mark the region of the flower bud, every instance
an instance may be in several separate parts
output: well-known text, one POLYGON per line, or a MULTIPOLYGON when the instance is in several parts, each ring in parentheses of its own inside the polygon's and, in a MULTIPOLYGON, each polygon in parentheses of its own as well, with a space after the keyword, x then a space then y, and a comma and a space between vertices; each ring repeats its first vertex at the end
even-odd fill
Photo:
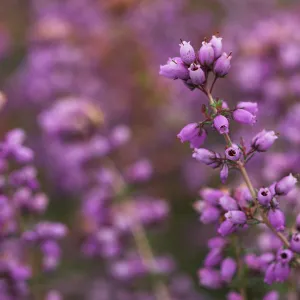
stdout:
POLYGON ((283 231, 285 227, 285 216, 283 212, 279 209, 275 208, 277 209, 272 210, 274 209, 269 210, 268 215, 268 219, 270 223, 276 230, 277 231, 283 231))
POLYGON ((268 292, 264 297, 263 300, 279 300, 279 294, 278 292, 273 290, 273 291, 268 292))
POLYGON ((237 268, 237 264, 234 259, 233 259, 229 257, 222 261, 221 266, 220 272, 222 280, 223 280, 228 283, 230 283, 235 273, 237 268))
POLYGON ((238 210, 238 206, 236 200, 231 197, 227 195, 224 195, 219 199, 219 203, 222 208, 227 211, 234 210, 238 210))
POLYGON ((180 48, 180 55, 183 62, 188 65, 192 64, 195 61, 196 57, 195 51, 194 49, 190 44, 190 42, 183 41, 181 42, 183 43, 179 44, 180 48))
POLYGON ((203 144, 205 140, 207 135, 205 130, 203 128, 199 128, 198 124, 196 123, 191 123, 187 125, 179 132, 180 133, 176 136, 179 138, 182 143, 187 141, 191 143, 190 144, 191 148, 198 148, 203 144))
POLYGON ((193 84, 196 85, 202 85, 206 80, 205 74, 203 70, 202 70, 200 65, 198 65, 194 64, 190 66, 189 71, 189 75, 193 84))
POLYGON ((280 261, 275 264, 274 273, 274 275, 276 282, 283 282, 287 280, 289 276, 290 270, 290 268, 288 264, 281 263, 280 261))
POLYGON ((282 263, 288 263, 292 260, 293 256, 293 252, 291 250, 287 249, 283 249, 283 250, 278 251, 277 256, 277 260, 281 262, 282 263))
POLYGON ((238 122, 243 124, 247 124, 252 125, 256 122, 256 116, 252 114, 248 111, 247 110, 238 108, 239 109, 234 110, 233 113, 233 119, 238 122))
POLYGON ((229 292, 226 297, 227 300, 243 300, 243 297, 241 296, 242 295, 236 292, 229 292))
POLYGON ((249 112, 254 115, 256 115, 258 111, 258 107, 257 102, 240 102, 237 104, 237 108, 243 109, 248 111, 249 112))
POLYGON ((214 50, 211 43, 208 43, 204 41, 205 42, 203 42, 198 54, 199 54, 199 60, 202 66, 210 67, 213 63, 215 58, 214 54, 214 50))
POLYGON ((228 120, 225 116, 221 115, 217 115, 214 119, 214 126, 217 131, 221 134, 224 134, 229 132, 229 124, 228 120))
POLYGON ((291 250, 297 253, 300 253, 300 234, 298 233, 294 233, 292 237, 290 242, 290 246, 291 250))
POLYGON ((235 161, 239 160, 241 155, 241 152, 238 146, 234 144, 233 145, 225 150, 225 155, 228 160, 235 161))
POLYGON ((246 223, 247 219, 247 217, 245 213, 241 211, 237 210, 230 210, 232 211, 228 211, 225 215, 226 219, 231 221, 234 224, 238 224, 242 225, 246 223))
POLYGON ((199 194, 203 199, 203 200, 213 205, 217 205, 219 202, 219 200, 224 194, 225 193, 218 189, 215 189, 206 187, 202 189, 201 190, 199 194))
POLYGON ((207 267, 212 267, 216 266, 221 262, 222 258, 222 251, 220 249, 216 248, 214 249, 212 249, 206 256, 204 260, 204 266, 207 267))
POLYGON ((222 166, 220 173, 220 179, 223 184, 225 184, 228 177, 229 171, 228 165, 225 162, 222 166))
POLYGON ((204 207, 201 213, 200 221, 204 224, 207 224, 212 223, 218 221, 219 217, 220 217, 220 213, 219 209, 213 206, 212 206, 209 205, 204 207))
POLYGON ((276 280, 275 273, 275 263, 271 263, 266 270, 264 280, 264 282, 270 285, 271 284, 276 280))
POLYGON ((295 186, 297 182, 297 179, 291 174, 287 176, 286 176, 276 183, 275 187, 275 191, 277 195, 287 195, 295 186))
POLYGON ((230 61, 232 57, 230 54, 228 55, 224 52, 217 60, 214 65, 213 71, 217 77, 223 77, 228 74, 229 71, 231 67, 231 65, 230 61))
POLYGON ((223 236, 223 237, 228 235, 232 233, 236 230, 236 225, 231 222, 231 221, 227 219, 228 220, 223 221, 220 225, 218 229, 218 233, 222 236, 223 236))
POLYGON ((278 137, 275 133, 274 131, 269 131, 263 130, 257 134, 252 140, 251 144, 252 148, 259 152, 264 152, 268 150, 273 144, 278 137))
POLYGON ((161 65, 159 74, 167 78, 174 79, 180 79, 185 80, 189 79, 189 73, 188 69, 184 64, 180 57, 176 57, 174 58, 169 58, 166 65, 161 65))
POLYGON ((258 194, 257 198, 260 204, 264 206, 269 206, 271 201, 273 197, 273 196, 269 188, 260 188, 258 192, 258 194))
POLYGON ((221 281, 220 274, 218 271, 211 269, 207 268, 203 268, 198 271, 198 275, 200 283, 200 284, 208 288, 215 289, 217 289, 221 287, 222 286, 221 281))
POLYGON ((211 249, 215 248, 222 249, 224 248, 227 243, 226 239, 223 238, 218 236, 219 237, 215 237, 208 240, 208 247, 211 249))
POLYGON ((215 59, 219 58, 221 56, 222 52, 222 38, 220 37, 216 37, 218 36, 213 35, 209 43, 212 45, 214 51, 214 55, 215 59))
POLYGON ((214 168, 218 167, 221 163, 217 154, 215 152, 202 148, 198 148, 200 149, 194 149, 194 153, 193 153, 192 157, 201 162, 214 168))

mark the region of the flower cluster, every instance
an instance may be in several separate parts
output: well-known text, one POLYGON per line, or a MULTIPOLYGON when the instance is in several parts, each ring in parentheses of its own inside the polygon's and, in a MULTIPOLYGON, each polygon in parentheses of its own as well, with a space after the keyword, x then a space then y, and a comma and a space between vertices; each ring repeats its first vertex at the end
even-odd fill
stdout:
POLYGON ((33 165, 34 157, 34 152, 24 144, 26 136, 23 130, 19 129, 14 129, 7 133, 4 141, 0 143, 0 160, 1 168, 0 173, 1 188, 0 203, 1 243, 0 248, 1 256, 0 260, 1 268, 1 295, 6 299, 24 299, 31 295, 33 291, 29 289, 28 282, 31 279, 39 276, 45 272, 54 271, 58 265, 61 251, 58 241, 66 236, 67 232, 66 226, 60 223, 38 220, 43 215, 47 208, 48 200, 47 196, 41 191, 39 182, 37 178, 37 171, 33 165))
MULTIPOLYGON (((248 144, 243 138, 238 142, 233 142, 230 136, 230 119, 242 124, 255 125, 259 105, 255 102, 238 102, 234 109, 230 109, 225 101, 213 97, 212 92, 216 81, 226 75, 230 68, 231 55, 222 54, 222 38, 213 36, 209 42, 205 41, 197 54, 190 43, 184 42, 180 43, 180 56, 169 60, 167 64, 160 67, 160 74, 170 79, 182 79, 191 89, 198 89, 207 96, 209 104, 202 107, 203 120, 186 125, 178 135, 181 142, 189 142, 194 151, 192 156, 198 161, 215 169, 219 168, 221 181, 225 183, 231 170, 239 170, 246 185, 231 189, 219 189, 203 188, 200 192, 201 200, 197 201, 194 207, 200 215, 200 221, 205 224, 213 223, 217 225, 217 232, 222 237, 216 237, 208 241, 210 251, 204 261, 204 268, 199 270, 200 283, 207 287, 216 289, 226 285, 239 290, 228 293, 227 299, 247 299, 248 287, 244 281, 244 273, 247 268, 255 270, 264 274, 264 282, 268 284, 287 281, 290 275, 292 267, 297 267, 299 263, 297 256, 300 242, 299 233, 286 227, 286 218, 281 203, 286 201, 280 199, 289 197, 288 194, 293 194, 296 188, 297 176, 290 174, 271 184, 255 188, 252 183, 247 171, 246 166, 254 155, 268 150, 278 138, 278 134, 272 130, 263 130, 256 134, 248 144), (244 256, 245 250, 241 246, 241 236, 248 230, 256 225, 269 229, 276 244, 272 251, 263 253, 259 256, 249 253, 244 256), (209 127, 223 136, 226 144, 224 152, 220 153, 200 147, 205 143, 209 127), (239 286, 232 284, 235 276, 238 280, 239 286), (231 247, 236 255, 229 255, 231 247), (210 74, 214 75, 213 80, 208 79, 210 74)), ((275 290, 265 295, 264 299, 278 299, 279 295, 275 290)))

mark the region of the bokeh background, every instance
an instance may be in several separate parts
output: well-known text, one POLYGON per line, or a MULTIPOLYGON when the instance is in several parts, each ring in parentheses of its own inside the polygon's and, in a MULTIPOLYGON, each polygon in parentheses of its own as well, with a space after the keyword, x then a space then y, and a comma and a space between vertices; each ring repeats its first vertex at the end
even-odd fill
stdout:
MULTIPOLYGON (((282 138, 273 152, 253 160, 251 171, 254 181, 267 183, 291 171, 299 172, 299 130, 300 60, 299 1, 253 0, 215 0, 209 1, 191 0, 0 0, 0 86, 8 100, 1 113, 1 134, 12 128, 23 127, 28 135, 28 143, 36 152, 36 160, 43 189, 51 199, 47 218, 65 222, 70 228, 69 237, 64 241, 62 264, 55 273, 43 277, 39 284, 46 288, 58 288, 67 299, 128 299, 115 294, 116 289, 135 291, 148 284, 139 281, 129 286, 112 278, 105 258, 81 247, 90 231, 88 222, 82 214, 84 203, 97 183, 94 174, 107 178, 99 173, 103 166, 128 174, 128 167, 136 162, 142 162, 137 180, 131 178, 130 195, 166 199, 170 211, 159 218, 159 224, 146 229, 154 253, 172 256, 176 265, 175 279, 193 293, 192 297, 182 296, 178 299, 224 299, 224 292, 211 292, 198 286, 197 272, 207 250, 205 243, 213 229, 198 223, 199 216, 193 209, 193 203, 197 198, 199 189, 206 185, 219 186, 217 173, 195 162, 187 145, 181 145, 175 136, 185 124, 199 120, 204 96, 196 92, 192 92, 179 82, 173 82, 158 76, 159 65, 165 63, 168 58, 178 55, 180 39, 191 41, 196 49, 204 38, 220 31, 227 52, 233 51, 232 68, 230 74, 216 86, 215 94, 232 105, 238 101, 259 101, 260 111, 257 124, 252 128, 234 128, 235 138, 242 136, 246 139, 262 128, 273 129, 279 132, 282 138), (115 141, 115 148, 107 150, 104 140, 99 137, 99 132, 103 138, 115 141), (83 167, 82 160, 88 152, 90 156, 83 167), (81 112, 84 116, 72 116, 73 112, 81 112), (101 152, 101 159, 94 154, 101 152)), ((223 149, 213 134, 210 139, 216 149, 223 149)), ((240 182, 233 174, 229 182, 234 186, 240 182)), ((120 181, 110 178, 115 186, 120 181)), ((121 248, 121 256, 129 249, 121 248)))

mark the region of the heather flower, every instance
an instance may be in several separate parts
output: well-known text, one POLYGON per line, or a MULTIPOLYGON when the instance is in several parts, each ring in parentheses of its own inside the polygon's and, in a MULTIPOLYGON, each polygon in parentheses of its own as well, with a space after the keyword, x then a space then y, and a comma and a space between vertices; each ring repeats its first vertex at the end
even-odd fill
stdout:
POLYGON ((191 148, 199 148, 204 142, 206 138, 206 132, 202 127, 201 129, 197 123, 190 123, 183 128, 177 136, 181 141, 182 143, 187 141, 190 142, 191 148))
POLYGON ((208 246, 211 250, 212 249, 216 248, 223 249, 227 243, 226 239, 225 239, 221 237, 215 237, 208 240, 208 246))
POLYGON ((286 176, 276 183, 275 188, 275 190, 276 194, 281 196, 286 195, 294 188, 297 182, 297 178, 291 174, 287 176, 286 176))
POLYGON ((271 291, 269 292, 264 296, 263 300, 279 300, 279 293, 276 291, 271 291))
POLYGON ((184 63, 181 58, 177 57, 173 58, 169 58, 166 65, 161 65, 159 74, 167 78, 174 79, 180 79, 185 80, 189 79, 189 73, 188 69, 184 64, 184 63))
POLYGON ((230 63, 232 56, 231 58, 231 54, 227 55, 226 53, 223 53, 216 61, 213 68, 214 74, 218 77, 223 77, 227 75, 231 67, 231 63, 230 63))
POLYGON ((244 212, 237 210, 229 210, 225 215, 226 219, 231 221, 233 224, 237 224, 242 225, 246 223, 247 219, 246 214, 244 212))
POLYGON ((264 282, 268 284, 272 284, 276 279, 275 270, 275 263, 271 263, 266 270, 264 280, 264 282))
POLYGON ((129 182, 144 182, 150 179, 152 175, 153 171, 153 169, 152 165, 150 161, 146 159, 141 159, 129 167, 127 169, 125 173, 126 173, 126 177, 129 182))
POLYGON ((268 219, 271 225, 278 231, 283 231, 285 227, 285 216, 283 212, 280 209, 276 208, 274 209, 270 209, 268 213, 268 219))
POLYGON ((220 225, 218 229, 218 233, 222 236, 223 236, 223 237, 228 235, 232 233, 236 230, 236 225, 231 222, 231 221, 227 219, 228 220, 223 221, 220 225))
POLYGON ((279 261, 284 264, 284 263, 288 263, 292 260, 293 256, 293 252, 292 251, 288 249, 286 249, 278 251, 277 256, 277 261, 279 261))
POLYGON ((236 200, 231 197, 227 195, 223 195, 219 200, 219 203, 223 209, 227 211, 234 210, 238 210, 238 206, 236 200))
POLYGON ((252 125, 256 122, 256 116, 251 113, 248 111, 247 110, 238 108, 239 109, 234 110, 233 113, 233 119, 238 122, 243 124, 247 124, 252 125))
POLYGON ((279 282, 283 282, 287 280, 289 276, 290 272, 290 268, 288 264, 287 263, 283 263, 279 261, 279 262, 276 263, 274 269, 274 273, 275 281, 279 282))
POLYGON ((296 218, 295 225, 297 231, 300 231, 300 214, 298 214, 296 218))
POLYGON ((223 184, 225 184, 226 181, 228 177, 229 173, 229 169, 227 164, 225 163, 224 163, 221 168, 220 175, 220 179, 223 184))
POLYGON ((180 48, 180 55, 183 62, 188 65, 192 64, 195 61, 196 57, 195 51, 193 47, 191 46, 190 42, 183 41, 181 42, 183 43, 179 44, 180 48))
POLYGON ((218 154, 214 152, 203 148, 198 148, 200 149, 194 149, 194 152, 192 156, 198 161, 210 166, 214 168, 219 167, 221 163, 219 160, 219 156, 218 154))
POLYGON ((260 188, 258 192, 258 194, 257 198, 260 204, 264 206, 269 206, 273 197, 272 193, 270 192, 269 188, 260 188))
POLYGON ((291 238, 290 242, 290 246, 291 250, 297 253, 300 253, 300 235, 297 231, 297 233, 294 233, 291 238))
POLYGON ((228 160, 235 161, 239 160, 241 156, 241 152, 238 146, 234 144, 232 146, 227 148, 225 151, 225 155, 228 160))
POLYGON ((258 107, 257 102, 239 102, 236 107, 240 109, 242 109, 246 110, 251 113, 251 114, 256 115, 258 111, 258 107))
POLYGON ((209 43, 212 45, 214 51, 214 55, 215 59, 219 58, 221 56, 222 52, 222 38, 220 37, 216 37, 218 36, 213 35, 209 43))
POLYGON ((215 58, 214 49, 211 43, 208 43, 204 41, 205 42, 203 42, 198 54, 199 56, 199 60, 202 66, 210 67, 213 63, 215 58))
POLYGON ((214 126, 217 131, 221 134, 224 134, 229 132, 229 123, 227 118, 222 115, 217 115, 214 119, 214 126))
POLYGON ((229 257, 222 261, 221 266, 220 272, 222 280, 228 283, 230 283, 235 273, 237 268, 237 264, 235 260, 229 257))
POLYGON ((195 85, 202 85, 206 80, 205 74, 203 70, 202 70, 200 65, 194 64, 192 64, 189 68, 189 74, 191 82, 195 85))
POLYGON ((218 189, 215 189, 206 187, 206 188, 201 189, 200 194, 201 197, 207 202, 208 202, 213 205, 217 205, 219 203, 219 199, 224 195, 224 192, 218 189))
POLYGON ((63 298, 60 292, 59 292, 55 290, 51 290, 50 292, 49 290, 46 296, 46 299, 44 300, 63 300, 63 298))
POLYGON ((204 260, 204 266, 208 268, 216 266, 221 262, 222 258, 223 258, 221 249, 219 248, 214 248, 216 249, 211 249, 209 253, 206 256, 204 260))
POLYGON ((211 269, 207 268, 203 268, 198 271, 198 275, 201 286, 202 285, 208 288, 215 289, 216 289, 220 288, 222 284, 221 283, 220 273, 218 271, 211 269))
POLYGON ((220 215, 220 210, 217 208, 213 206, 208 205, 202 210, 200 220, 203 224, 207 224, 215 222, 219 219, 220 215))
POLYGON ((267 151, 273 144, 278 137, 275 133, 274 131, 268 131, 264 130, 260 132, 259 132, 252 140, 251 144, 252 148, 256 150, 256 151, 263 152, 267 151))

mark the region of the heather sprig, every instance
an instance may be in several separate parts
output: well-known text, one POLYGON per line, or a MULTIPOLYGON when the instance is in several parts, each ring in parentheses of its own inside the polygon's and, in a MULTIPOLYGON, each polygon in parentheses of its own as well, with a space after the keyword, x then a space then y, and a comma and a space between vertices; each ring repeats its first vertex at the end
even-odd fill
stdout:
MULTIPOLYGON (((189 142, 194 151, 192 156, 198 161, 215 169, 220 168, 220 178, 224 185, 232 169, 239 170, 246 187, 242 186, 225 190, 218 190, 203 188, 200 194, 203 199, 196 202, 195 208, 200 214, 200 221, 205 224, 212 223, 217 225, 217 231, 225 240, 221 242, 220 247, 213 247, 204 261, 204 268, 200 269, 199 274, 200 283, 207 287, 215 289, 227 285, 240 291, 228 293, 227 299, 247 299, 248 295, 245 273, 246 269, 256 268, 265 275, 265 283, 269 284, 286 281, 289 277, 291 268, 299 266, 299 260, 297 254, 300 250, 298 233, 286 227, 286 215, 280 207, 281 197, 286 196, 294 189, 298 180, 296 175, 290 174, 268 186, 254 188, 246 167, 253 156, 261 152, 266 152, 278 138, 278 134, 271 130, 264 129, 254 136, 248 148, 242 138, 240 142, 232 141, 230 134, 233 127, 232 120, 243 125, 253 125, 257 122, 258 102, 239 101, 234 108, 229 108, 226 102, 215 98, 212 94, 216 82, 226 76, 230 70, 232 54, 222 53, 222 38, 213 35, 210 41, 204 40, 198 53, 189 42, 182 41, 180 45, 180 57, 170 58, 168 64, 160 67, 160 75, 176 80, 180 80, 191 90, 199 90, 208 98, 208 104, 201 107, 204 120, 196 121, 185 126, 178 135, 182 142, 189 142), (250 259, 250 254, 244 255, 248 249, 241 247, 241 242, 237 242, 237 238, 243 235, 245 231, 258 224, 267 228, 272 236, 277 238, 279 242, 275 248, 275 252, 261 254, 259 258, 254 257, 250 259), (202 148, 210 131, 214 131, 223 136, 225 143, 224 153, 218 153, 210 149, 202 148), (235 256, 226 258, 224 252, 230 249, 230 245, 235 245, 235 256), (236 238, 227 240, 231 236, 236 238), (237 280, 239 285, 233 284, 237 280)), ((264 299, 278 298, 277 292, 273 291, 266 295, 264 299)))

